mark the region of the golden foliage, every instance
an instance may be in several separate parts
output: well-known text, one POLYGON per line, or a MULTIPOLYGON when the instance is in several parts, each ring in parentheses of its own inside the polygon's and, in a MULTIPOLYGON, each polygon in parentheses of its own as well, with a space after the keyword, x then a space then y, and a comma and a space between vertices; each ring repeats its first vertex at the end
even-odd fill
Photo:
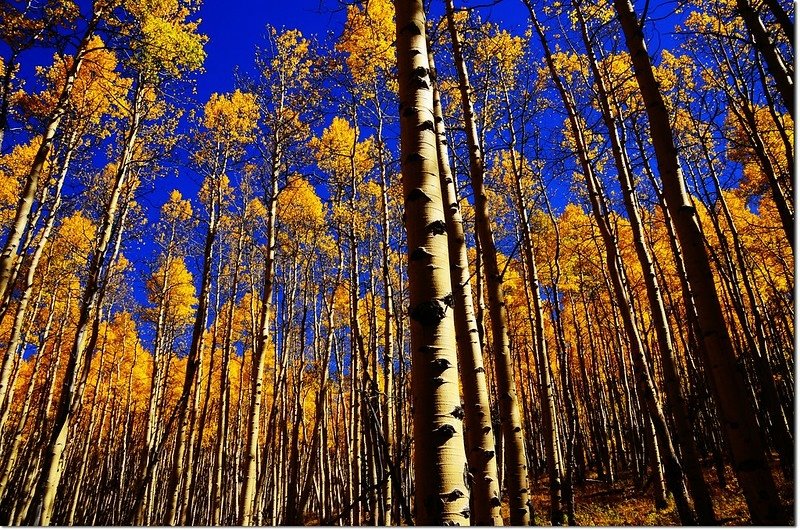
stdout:
POLYGON ((228 95, 213 93, 204 108, 203 124, 212 134, 215 141, 223 145, 238 144, 245 144, 253 141, 256 128, 260 113, 254 95, 237 90, 228 95))
POLYGON ((335 49, 348 53, 346 62, 356 82, 367 85, 372 90, 380 74, 389 73, 396 63, 394 42, 395 38, 394 5, 390 0, 370 0, 362 6, 353 5, 347 6, 347 17, 344 30, 335 49))
POLYGON ((371 153, 373 142, 371 138, 358 143, 359 129, 355 128, 344 118, 334 117, 329 127, 325 129, 320 137, 313 138, 310 142, 310 146, 314 153, 320 169, 329 173, 334 184, 340 186, 348 186, 351 178, 357 178, 362 177, 374 167, 374 160, 371 153))

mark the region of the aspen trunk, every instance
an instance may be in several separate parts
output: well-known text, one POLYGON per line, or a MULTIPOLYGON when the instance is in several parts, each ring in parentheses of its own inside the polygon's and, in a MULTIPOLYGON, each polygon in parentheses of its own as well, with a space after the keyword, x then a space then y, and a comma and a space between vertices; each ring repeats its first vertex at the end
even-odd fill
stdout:
POLYGON ((128 178, 138 132, 143 91, 140 83, 135 93, 131 120, 122 155, 114 181, 110 200, 104 213, 103 221, 90 267, 89 277, 82 298, 75 336, 68 360, 66 375, 49 439, 46 446, 43 462, 35 493, 36 509, 32 521, 42 526, 49 525, 53 514, 54 504, 64 466, 63 457, 71 424, 78 412, 92 355, 92 349, 87 347, 91 341, 91 322, 103 294, 109 266, 108 253, 110 241, 116 230, 120 232, 124 229, 119 219, 119 210, 125 209, 121 202, 124 187, 128 178))
POLYGON ((444 121, 432 53, 428 53, 434 85, 434 118, 436 125, 439 169, 442 191, 442 198, 448 234, 448 251, 450 258, 450 276, 453 289, 455 324, 457 348, 464 398, 465 420, 465 433, 467 440, 467 455, 472 482, 473 522, 478 525, 502 526, 503 522, 500 512, 501 500, 497 475, 497 460, 495 456, 495 441, 491 426, 491 414, 486 376, 471 292, 469 263, 462 218, 453 177, 451 173, 444 121))
POLYGON ((464 474, 466 464, 462 428, 463 410, 460 405, 454 321, 452 312, 453 300, 449 274, 446 227, 442 208, 440 179, 437 165, 435 121, 425 33, 426 21, 421 0, 395 0, 401 127, 401 157, 408 255, 409 311, 411 322, 412 383, 414 427, 414 467, 416 482, 416 525, 469 524, 468 491, 464 474))
POLYGON ((735 293, 731 300, 742 327, 750 352, 743 354, 752 358, 766 412, 764 420, 781 460, 783 470, 787 476, 794 476, 794 443, 791 428, 783 409, 776 385, 772 368, 769 361, 769 353, 770 349, 765 332, 764 318, 753 288, 753 278, 745 257, 745 250, 735 223, 722 190, 717 173, 713 166, 708 148, 704 144, 701 149, 708 164, 708 171, 714 184, 714 190, 726 223, 729 229, 733 247, 732 252, 718 220, 718 215, 712 211, 711 218, 727 259, 731 273, 731 290, 735 293), (744 289, 753 321, 752 330, 748 317, 745 304, 740 292, 740 281, 744 289))
POLYGON ((211 278, 221 205, 221 200, 219 188, 225 169, 224 160, 219 170, 209 177, 214 180, 210 190, 209 219, 203 250, 203 264, 197 310, 193 327, 181 397, 175 414, 178 422, 172 467, 168 487, 169 500, 165 520, 168 525, 184 525, 186 516, 185 503, 190 492, 192 461, 185 465, 187 444, 191 444, 191 436, 193 411, 197 409, 200 373, 202 366, 204 343, 203 337, 207 323, 209 311, 211 288, 211 278), (190 393, 193 398, 190 411, 190 393))
POLYGON ((470 176, 475 199, 475 219, 484 267, 492 328, 493 349, 497 387, 499 395, 501 422, 506 449, 505 460, 506 486, 509 496, 511 525, 527 525, 530 520, 529 489, 525 447, 508 335, 506 310, 503 291, 503 280, 499 266, 488 207, 488 201, 484 187, 485 169, 477 132, 466 65, 462 55, 460 38, 454 22, 452 0, 447 0, 448 24, 460 86, 462 109, 464 115, 470 161, 470 176))
POLYGON ((625 331, 630 343, 631 353, 637 372, 636 382, 650 413, 665 462, 665 472, 669 488, 675 496, 676 504, 682 522, 690 524, 694 523, 694 513, 685 488, 683 472, 672 442, 671 436, 649 372, 648 365, 640 336, 636 326, 634 313, 624 280, 620 257, 615 238, 608 225, 607 212, 601 196, 602 190, 586 154, 586 147, 580 124, 577 118, 574 101, 563 84, 557 72, 543 32, 529 0, 525 0, 535 27, 544 48, 549 69, 568 113, 572 133, 577 145, 578 155, 589 193, 593 213, 601 233, 605 248, 608 272, 621 315, 625 331))
MULTIPOLYGON (((30 318, 27 311, 33 289, 37 271, 45 246, 49 239, 57 217, 62 197, 61 191, 74 153, 74 143, 75 135, 73 134, 56 183, 53 202, 24 277, 24 282, 14 317, 11 332, 0 368, 0 433, 3 433, 11 406, 11 398, 14 378, 11 378, 11 363, 13 359, 18 359, 18 351, 22 341, 22 328, 26 317, 30 318)), ((12 273, 19 268, 13 267, 12 273)), ((12 274, 11 281, 13 282, 14 274, 12 274)))
MULTIPOLYGON (((382 258, 382 269, 384 312, 383 355, 384 392, 382 418, 382 427, 387 446, 386 463, 390 470, 395 450, 393 428, 394 360, 393 350, 395 338, 393 321, 395 317, 392 281, 390 271, 390 256, 389 233, 390 229, 389 214, 389 200, 383 137, 383 116, 380 105, 376 104, 379 114, 378 128, 376 133, 381 192, 381 212, 382 234, 381 244, 382 258)), ((393 481, 388 481, 385 487, 383 501, 384 518, 383 523, 389 527, 393 524, 394 510, 393 506, 392 487, 393 481)))
MULTIPOLYGON (((18 421, 12 436, 13 441, 11 447, 1 455, 5 458, 0 477, 0 499, 3 499, 13 472, 15 471, 20 448, 25 440, 23 434, 30 415, 34 389, 37 388, 37 378, 45 356, 40 349, 36 356, 28 385, 23 400, 23 406, 20 412, 18 421)), ((47 321, 43 333, 42 347, 48 342, 55 314, 56 297, 53 295, 50 302, 47 321)), ((69 299, 66 306, 69 307, 69 299)), ((6 520, 1 523, 6 524, 6 520)), ((9 518, 9 522, 13 519, 9 518)))
POLYGON ((706 525, 714 524, 715 518, 709 492, 702 474, 702 466, 694 440, 686 403, 681 391, 681 382, 677 367, 670 328, 650 251, 645 241, 640 213, 624 139, 624 125, 612 109, 610 103, 611 95, 600 72, 583 13, 577 3, 573 0, 573 6, 578 17, 595 85, 603 119, 609 134, 609 138, 625 205, 633 236, 634 245, 642 272, 649 303, 650 313, 658 340, 668 404, 675 422, 677 440, 683 456, 689 486, 700 523, 706 525))
POLYGON ((507 126, 510 134, 510 150, 509 154, 512 166, 514 186, 514 200, 522 233, 522 248, 532 304, 532 334, 539 373, 539 383, 541 388, 542 410, 550 493, 550 519, 552 526, 561 525, 563 521, 562 500, 562 486, 563 464, 560 457, 560 438, 558 428, 558 417, 554 386, 550 371, 550 362, 545 334, 544 319, 537 263, 534 256, 534 248, 528 214, 528 204, 521 185, 524 162, 521 158, 517 159, 516 146, 516 132, 511 113, 509 93, 507 87, 503 86, 508 120, 507 126))
MULTIPOLYGON (((213 479, 211 489, 212 514, 211 523, 215 525, 224 524, 225 504, 226 497, 223 493, 224 489, 224 475, 228 462, 226 447, 226 437, 229 433, 230 415, 230 359, 232 351, 232 340, 237 290, 239 282, 240 267, 234 267, 226 316, 226 328, 222 346, 222 357, 219 383, 220 387, 220 415, 217 435, 213 479)), ((240 263, 244 248, 244 220, 242 219, 237 238, 234 263, 240 263)))
POLYGON ((772 77, 787 109, 793 120, 795 115, 794 102, 794 89, 793 76, 780 54, 779 50, 769 34, 753 4, 748 0, 736 0, 737 13, 745 23, 755 42, 755 47, 758 53, 763 56, 772 77))
POLYGON ((94 13, 79 44, 71 66, 66 73, 64 83, 53 111, 49 116, 43 137, 21 191, 14 218, 0 254, 0 310, 4 311, 10 300, 10 284, 11 273, 19 257, 19 244, 25 232, 29 227, 29 217, 31 213, 36 192, 55 137, 58 132, 61 121, 66 113, 74 85, 81 68, 90 43, 103 12, 98 8, 94 13))
POLYGON ((253 525, 255 504, 257 465, 257 446, 259 442, 261 409, 263 400, 263 387, 267 353, 269 344, 275 264, 278 182, 279 167, 276 161, 281 159, 280 148, 274 155, 275 162, 271 173, 268 194, 267 236, 261 297, 261 306, 258 325, 257 348, 253 356, 253 372, 251 382, 250 407, 248 418, 243 486, 241 497, 239 524, 243 526, 253 525))
POLYGON ((745 385, 737 368, 734 351, 721 308, 695 208, 687 192, 678 160, 669 116, 655 78, 640 25, 631 3, 625 0, 614 0, 614 6, 622 27, 650 124, 650 129, 666 200, 686 259, 686 270, 695 300, 707 354, 704 360, 709 370, 738 479, 743 490, 754 524, 785 524, 787 519, 767 463, 754 412, 750 404, 744 397, 745 385))

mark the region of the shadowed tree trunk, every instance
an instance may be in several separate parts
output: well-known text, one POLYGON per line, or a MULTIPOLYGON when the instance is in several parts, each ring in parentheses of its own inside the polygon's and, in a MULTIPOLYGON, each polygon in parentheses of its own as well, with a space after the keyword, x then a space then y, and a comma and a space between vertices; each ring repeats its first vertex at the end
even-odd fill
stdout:
POLYGON ((745 397, 746 387, 736 363, 735 353, 725 322, 695 208, 687 192, 679 164, 669 115, 656 80, 644 40, 643 31, 630 0, 614 0, 614 6, 623 30, 649 120, 650 130, 666 202, 671 214, 684 256, 687 275, 695 300, 700 326, 706 346, 705 359, 720 411, 720 418, 726 433, 736 475, 744 493, 754 524, 786 524, 787 518, 766 460, 765 451, 751 404, 745 397))

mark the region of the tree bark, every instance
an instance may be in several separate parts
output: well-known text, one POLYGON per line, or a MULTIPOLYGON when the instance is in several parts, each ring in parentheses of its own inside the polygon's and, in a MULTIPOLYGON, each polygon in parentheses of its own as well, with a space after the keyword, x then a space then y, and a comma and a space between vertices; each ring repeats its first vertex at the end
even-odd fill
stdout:
POLYGON ((450 258, 450 275, 453 292, 457 349, 463 389, 467 454, 472 483, 473 523, 479 525, 502 526, 503 522, 500 511, 501 501, 497 473, 497 460, 495 456, 495 442, 491 426, 491 414, 486 376, 471 292, 469 263, 462 217, 454 182, 450 167, 444 120, 433 57, 429 50, 429 57, 434 85, 434 110, 437 138, 438 165, 442 190, 442 200, 448 234, 448 251, 450 258))
POLYGON ((401 158, 408 256, 409 305, 412 363, 413 423, 415 449, 414 453, 416 525, 469 524, 468 487, 465 481, 466 456, 464 451, 462 419, 464 415, 459 399, 457 358, 446 229, 437 159, 434 109, 426 39, 426 22, 422 0, 395 0, 398 73, 401 126, 401 158))
POLYGON ((470 175, 475 201, 474 207, 476 228, 480 244, 485 273, 491 323, 496 379, 499 396, 502 431, 506 447, 505 461, 506 476, 510 507, 510 520, 512 525, 527 525, 530 520, 528 473, 523 433, 507 327, 507 316, 503 290, 503 280, 499 266, 488 207, 488 200, 484 186, 485 169, 476 126, 466 65, 462 53, 461 40, 454 22, 452 0, 448 0, 446 4, 448 15, 448 24, 459 81, 462 109, 464 116, 470 162, 470 175))
POLYGON ((751 405, 744 397, 746 387, 737 366, 734 351, 724 318, 695 208, 688 194, 682 177, 669 116, 654 74, 639 21, 629 0, 614 0, 614 6, 622 27, 650 124, 650 130, 665 196, 685 256, 687 276, 693 292, 707 354, 704 360, 709 370, 733 460, 734 468, 745 496, 754 524, 786 524, 787 519, 765 457, 765 452, 751 405))

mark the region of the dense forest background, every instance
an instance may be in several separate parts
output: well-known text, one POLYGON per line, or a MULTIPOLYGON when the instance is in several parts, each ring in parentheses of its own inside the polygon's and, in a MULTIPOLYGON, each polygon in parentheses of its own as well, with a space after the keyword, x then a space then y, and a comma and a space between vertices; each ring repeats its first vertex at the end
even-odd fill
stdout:
POLYGON ((492 3, 407 0, 322 1, 312 16, 344 21, 324 35, 268 26, 255 49, 239 49, 226 91, 201 99, 195 90, 216 44, 203 33, 199 2, 188 0, 2 0, 0 12, 0 525, 542 524, 791 524, 794 510, 794 10, 786 0, 685 0, 665 2, 504 0, 492 3))

